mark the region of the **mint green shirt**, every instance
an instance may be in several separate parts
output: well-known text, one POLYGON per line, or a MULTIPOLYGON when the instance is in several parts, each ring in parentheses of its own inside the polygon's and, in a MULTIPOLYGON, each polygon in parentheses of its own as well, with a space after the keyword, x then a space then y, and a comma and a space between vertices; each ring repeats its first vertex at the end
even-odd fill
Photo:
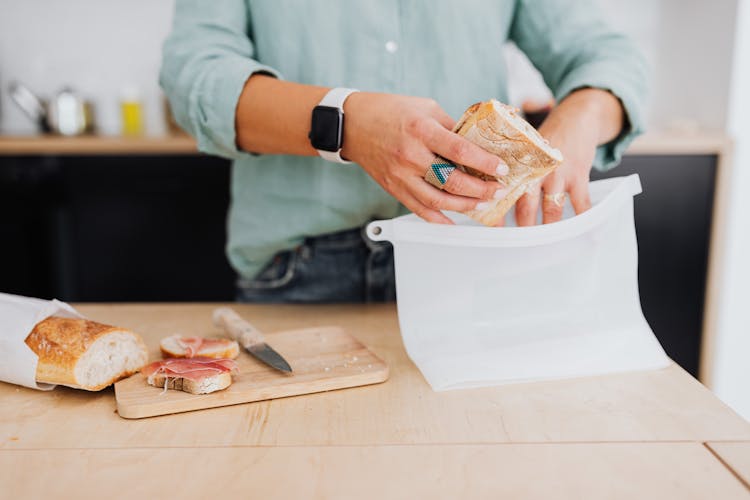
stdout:
POLYGON ((245 81, 258 71, 300 83, 420 96, 433 98, 455 119, 472 103, 491 98, 507 101, 507 76, 501 46, 512 39, 540 71, 558 101, 577 88, 590 87, 609 89, 623 102, 630 125, 618 139, 598 149, 595 166, 603 169, 615 164, 630 141, 641 131, 647 75, 644 61, 630 40, 605 25, 593 4, 584 0, 204 0, 177 0, 172 32, 165 42, 160 80, 179 124, 197 139, 200 151, 233 159, 227 253, 238 274, 251 279, 278 251, 295 247, 305 237, 358 227, 375 218, 390 218, 407 212, 401 204, 386 192, 358 166, 329 163, 319 158, 278 155, 254 155, 237 149, 235 138, 235 109, 245 81))

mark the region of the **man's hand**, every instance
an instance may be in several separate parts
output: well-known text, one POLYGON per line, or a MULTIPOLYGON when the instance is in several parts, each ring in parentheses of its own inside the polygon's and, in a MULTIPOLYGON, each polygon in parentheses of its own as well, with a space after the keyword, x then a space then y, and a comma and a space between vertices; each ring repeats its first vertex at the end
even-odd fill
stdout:
POLYGON ((464 173, 457 169, 450 174, 443 190, 434 187, 423 179, 437 154, 457 164, 465 165, 493 176, 506 174, 509 168, 498 158, 451 131, 455 121, 445 113, 435 101, 416 97, 362 92, 352 94, 344 104, 345 122, 342 156, 357 163, 387 191, 413 212, 427 221, 448 224, 453 223, 439 210, 466 211, 471 210, 484 200, 503 197, 508 192, 498 181, 485 181, 464 173))
POLYGON ((535 225, 540 201, 542 205, 543 224, 560 221, 562 217, 562 196, 554 197, 562 193, 568 193, 575 212, 579 214, 589 209, 591 205, 588 188, 589 176, 597 146, 608 142, 615 138, 622 130, 624 118, 623 106, 614 95, 606 91, 597 89, 582 89, 572 93, 553 109, 538 131, 551 145, 561 150, 564 157, 563 164, 545 178, 539 187, 524 195, 516 204, 516 221, 519 226, 535 225))
MULTIPOLYGON (((434 100, 390 94, 357 92, 349 96, 344 105, 345 120, 342 156, 357 163, 387 191, 416 214, 429 221, 450 224, 450 220, 439 210, 469 211, 485 200, 505 196, 504 186, 496 181, 484 181, 455 169, 449 176, 442 190, 429 184, 424 177, 437 155, 493 176, 507 174, 508 168, 498 157, 487 152, 460 136, 451 132, 454 122, 434 100)), ((248 79, 239 99, 235 119, 236 141, 240 149, 256 153, 271 154, 317 155, 308 138, 312 110, 330 89, 280 80, 263 74, 256 74, 248 79)))

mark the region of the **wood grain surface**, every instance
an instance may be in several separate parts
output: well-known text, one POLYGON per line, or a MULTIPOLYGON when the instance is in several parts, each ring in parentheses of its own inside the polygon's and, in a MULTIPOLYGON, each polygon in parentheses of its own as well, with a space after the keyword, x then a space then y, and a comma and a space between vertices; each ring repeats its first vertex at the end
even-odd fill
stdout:
POLYGON ((468 445, 436 445, 349 447, 265 447, 136 449, 124 450, 54 450, 0 451, 0 469, 14 474, 0 474, 0 490, 5 498, 155 498, 376 499, 629 499, 731 500, 748 498, 750 493, 704 446, 694 443, 586 443, 578 444, 468 445))
MULTIPOLYGON (((127 420, 117 416, 112 389, 95 394, 61 387, 45 393, 0 382, 0 449, 27 449, 222 446, 287 446, 528 443, 640 441, 750 441, 750 424, 728 408, 695 379, 675 365, 663 370, 434 393, 406 354, 400 338, 395 305, 348 306, 231 305, 265 332, 331 325, 343 327, 389 365, 390 377, 386 383, 345 390, 272 400, 138 420, 127 420)), ((150 340, 175 333, 211 336, 220 334, 209 322, 215 304, 101 305, 82 305, 78 309, 92 319, 132 328, 150 340)))
MULTIPOLYGON (((388 366, 362 344, 339 327, 318 327, 266 334, 266 341, 289 362, 293 369, 291 374, 282 373, 258 361, 242 349, 236 360, 239 372, 233 375, 233 383, 228 389, 209 394, 198 395, 176 390, 164 390, 147 384, 144 376, 139 373, 115 384, 118 415, 125 418, 142 418, 271 399, 354 387, 383 382, 388 378, 388 366)), ((159 344, 160 338, 151 334, 145 338, 148 347, 150 360, 160 359, 159 344)))
POLYGON ((714 453, 737 477, 750 490, 750 441, 742 442, 710 442, 706 444, 714 453))

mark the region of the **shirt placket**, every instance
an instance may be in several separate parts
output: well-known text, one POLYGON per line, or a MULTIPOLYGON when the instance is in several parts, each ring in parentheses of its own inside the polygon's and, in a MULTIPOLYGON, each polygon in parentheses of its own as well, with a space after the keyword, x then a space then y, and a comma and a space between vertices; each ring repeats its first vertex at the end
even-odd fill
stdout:
POLYGON ((402 65, 403 63, 402 50, 403 39, 402 34, 402 11, 403 7, 398 0, 391 0, 388 4, 388 8, 390 15, 388 17, 389 22, 384 23, 383 38, 381 41, 381 46, 384 53, 384 74, 386 78, 386 86, 389 92, 402 93, 401 85, 402 81, 402 65))

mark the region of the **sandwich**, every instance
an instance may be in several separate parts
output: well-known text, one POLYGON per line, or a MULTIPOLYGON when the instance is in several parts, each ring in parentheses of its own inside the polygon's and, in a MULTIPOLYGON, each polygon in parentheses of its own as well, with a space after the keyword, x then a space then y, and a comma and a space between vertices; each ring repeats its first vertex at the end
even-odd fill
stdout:
POLYGON ((78 389, 98 391, 140 370, 147 362, 148 357, 146 346, 139 335, 129 330, 84 319, 56 317, 52 316, 38 323, 24 341, 38 357, 36 376, 37 382, 62 385, 78 389))
POLYGON ((490 176, 463 165, 457 165, 462 171, 485 180, 496 180, 503 184, 509 191, 504 198, 497 200, 490 200, 486 208, 465 212, 469 217, 487 226, 497 226, 520 197, 561 164, 563 160, 562 153, 553 147, 530 125, 520 116, 515 108, 493 99, 488 101, 475 104, 467 109, 454 128, 455 132, 477 145, 501 158, 509 166, 509 174, 496 177, 490 176))
POLYGON ((146 378, 147 383, 156 387, 161 387, 165 390, 170 389, 179 390, 193 394, 206 394, 222 390, 230 386, 232 382, 232 373, 238 370, 236 362, 230 359, 218 359, 199 357, 192 358, 171 358, 154 362, 143 368, 142 373, 146 378))

